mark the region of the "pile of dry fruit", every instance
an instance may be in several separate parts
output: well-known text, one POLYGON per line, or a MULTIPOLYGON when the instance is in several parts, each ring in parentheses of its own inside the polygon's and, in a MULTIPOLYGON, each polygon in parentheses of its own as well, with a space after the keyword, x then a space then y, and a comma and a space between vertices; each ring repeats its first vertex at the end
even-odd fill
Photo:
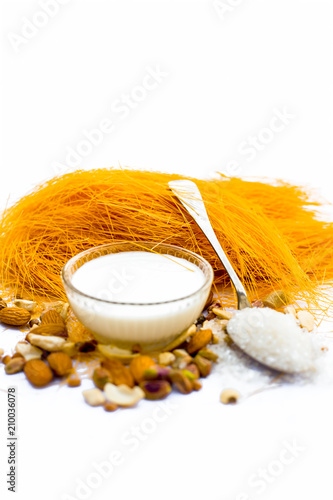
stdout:
MULTIPOLYGON (((106 411, 113 411, 120 407, 132 407, 142 399, 155 400, 165 399, 173 389, 185 395, 202 388, 200 379, 209 376, 213 363, 218 361, 218 354, 209 348, 209 344, 233 343, 227 332, 227 325, 233 313, 222 308, 219 302, 212 301, 211 295, 210 304, 197 321, 181 334, 161 352, 147 353, 143 352, 139 344, 133 346, 131 351, 108 345, 99 344, 94 340, 72 342, 68 336, 68 303, 58 302, 38 304, 30 300, 17 299, 11 307, 4 300, 0 298, 0 322, 12 326, 29 327, 29 331, 24 340, 17 343, 14 354, 9 356, 0 348, 0 356, 5 367, 5 372, 10 375, 23 371, 31 384, 36 387, 45 387, 55 380, 73 387, 81 385, 81 376, 92 378, 95 388, 83 391, 84 400, 91 406, 103 406, 106 411), (81 367, 85 363, 86 373, 79 375, 76 368, 81 367)), ((311 332, 314 327, 314 317, 307 311, 298 311, 289 303, 289 299, 283 291, 277 291, 268 295, 264 300, 253 303, 254 307, 267 307, 295 316, 300 326, 311 332)), ((227 389, 221 393, 221 403, 236 402, 239 397, 237 391, 227 389)))
MULTIPOLYGON (((23 371, 31 384, 36 387, 45 387, 57 378, 71 387, 80 386, 81 380, 76 368, 80 361, 87 361, 88 374, 95 384, 96 388, 82 391, 86 402, 92 406, 104 406, 106 411, 113 411, 120 407, 132 407, 141 399, 156 400, 164 399, 175 389, 184 395, 202 389, 200 378, 210 375, 213 363, 219 358, 208 346, 219 341, 212 331, 201 324, 207 319, 202 316, 175 340, 165 348, 163 352, 145 353, 141 351, 140 345, 136 345, 129 351, 106 345, 99 344, 95 341, 73 342, 69 340, 66 323, 68 304, 59 302, 44 305, 44 309, 39 317, 31 318, 38 307, 35 302, 24 300, 16 300, 13 306, 8 306, 1 298, 0 322, 12 326, 31 327, 24 341, 17 342, 13 356, 5 355, 2 359, 6 373, 10 375, 23 371)), ((225 311, 226 316, 231 315, 225 311)))

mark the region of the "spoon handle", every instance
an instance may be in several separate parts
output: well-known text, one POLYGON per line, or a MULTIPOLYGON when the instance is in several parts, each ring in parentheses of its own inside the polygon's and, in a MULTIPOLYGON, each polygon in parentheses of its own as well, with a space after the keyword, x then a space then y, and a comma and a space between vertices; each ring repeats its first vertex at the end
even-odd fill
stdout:
POLYGON ((219 242, 212 227, 200 192, 195 183, 189 180, 178 180, 169 182, 169 187, 182 204, 186 210, 192 217, 203 232, 213 248, 229 275, 237 294, 238 309, 243 309, 251 306, 244 287, 233 268, 229 260, 219 242))

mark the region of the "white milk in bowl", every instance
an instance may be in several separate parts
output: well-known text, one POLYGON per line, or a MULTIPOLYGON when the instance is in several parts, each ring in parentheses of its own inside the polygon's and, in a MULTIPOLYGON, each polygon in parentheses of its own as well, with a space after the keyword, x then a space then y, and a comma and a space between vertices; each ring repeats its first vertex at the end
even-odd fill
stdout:
POLYGON ((193 262, 173 255, 143 251, 124 251, 117 253, 112 253, 95 258, 85 263, 75 271, 71 278, 72 290, 65 287, 71 305, 77 318, 92 331, 99 342, 130 348, 135 344, 152 349, 162 347, 172 340, 185 329, 200 315, 209 294, 213 274, 209 264, 204 261, 209 267, 208 275, 193 262))

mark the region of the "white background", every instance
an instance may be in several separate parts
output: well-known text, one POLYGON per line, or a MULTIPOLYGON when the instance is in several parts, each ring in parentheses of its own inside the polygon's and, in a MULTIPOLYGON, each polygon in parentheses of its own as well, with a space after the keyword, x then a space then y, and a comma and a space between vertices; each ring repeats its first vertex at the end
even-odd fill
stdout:
MULTIPOLYGON (((55 165, 64 164, 69 150, 85 139, 84 131, 96 129, 104 118, 114 121, 114 130, 77 163, 83 169, 118 166, 174 172, 201 177, 213 176, 216 171, 228 172, 232 161, 239 162, 238 175, 277 177, 319 188, 326 198, 333 202, 332 173, 332 39, 331 0, 221 0, 219 12, 212 0, 101 1, 71 0, 60 7, 52 18, 37 16, 42 10, 38 1, 2 0, 1 76, 2 128, 0 207, 22 195, 35 185, 55 175, 55 165), (238 148, 251 137, 262 137, 277 109, 293 116, 282 130, 274 133, 251 161, 238 148), (154 90, 148 91, 141 102, 133 100, 148 71, 158 66, 164 75, 154 90), (116 101, 132 93, 133 109, 124 117, 114 108, 116 101), (28 22, 45 19, 45 26, 34 29, 30 38, 19 38, 28 22)), ((110 414, 84 406, 79 389, 72 392, 65 389, 32 390, 17 376, 19 389, 19 470, 17 498, 52 499, 75 497, 76 478, 84 480, 94 471, 92 463, 105 461, 113 450, 122 449, 125 461, 88 498, 155 498, 237 500, 296 498, 325 500, 332 497, 332 389, 327 387, 315 388, 293 386, 260 394, 235 407, 224 407, 217 401, 224 382, 215 376, 206 381, 203 392, 186 397, 172 396, 171 401, 179 406, 133 451, 120 443, 125 433, 151 417, 155 405, 145 403, 135 410, 110 414), (285 441, 294 439, 306 449, 260 494, 247 484, 251 474, 277 459, 285 441)), ((5 491, 5 393, 0 392, 1 420, 1 498, 13 498, 5 491)), ((2 344, 10 344, 10 332, 2 335, 2 344)), ((2 377, 0 388, 7 389, 8 379, 2 377)))

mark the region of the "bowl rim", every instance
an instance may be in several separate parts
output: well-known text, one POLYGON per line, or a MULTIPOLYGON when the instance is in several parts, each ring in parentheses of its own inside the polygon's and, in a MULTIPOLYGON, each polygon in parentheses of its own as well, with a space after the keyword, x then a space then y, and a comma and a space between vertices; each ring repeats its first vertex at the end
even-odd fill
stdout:
POLYGON ((102 303, 120 306, 144 306, 161 305, 171 303, 175 303, 191 297, 202 291, 207 287, 211 287, 214 279, 214 272, 210 263, 200 255, 196 253, 179 246, 169 244, 152 242, 153 241, 140 241, 121 240, 93 247, 92 247, 77 254, 67 261, 61 269, 61 278, 65 287, 67 286, 71 291, 83 297, 102 303), (161 246, 166 247, 184 252, 196 258, 208 268, 208 276, 205 276, 204 282, 200 288, 189 294, 180 298, 156 302, 146 302, 142 303, 136 302, 128 302, 112 301, 89 295, 77 289, 65 275, 66 271, 74 261, 95 250, 123 244, 152 244, 156 247, 161 246))

